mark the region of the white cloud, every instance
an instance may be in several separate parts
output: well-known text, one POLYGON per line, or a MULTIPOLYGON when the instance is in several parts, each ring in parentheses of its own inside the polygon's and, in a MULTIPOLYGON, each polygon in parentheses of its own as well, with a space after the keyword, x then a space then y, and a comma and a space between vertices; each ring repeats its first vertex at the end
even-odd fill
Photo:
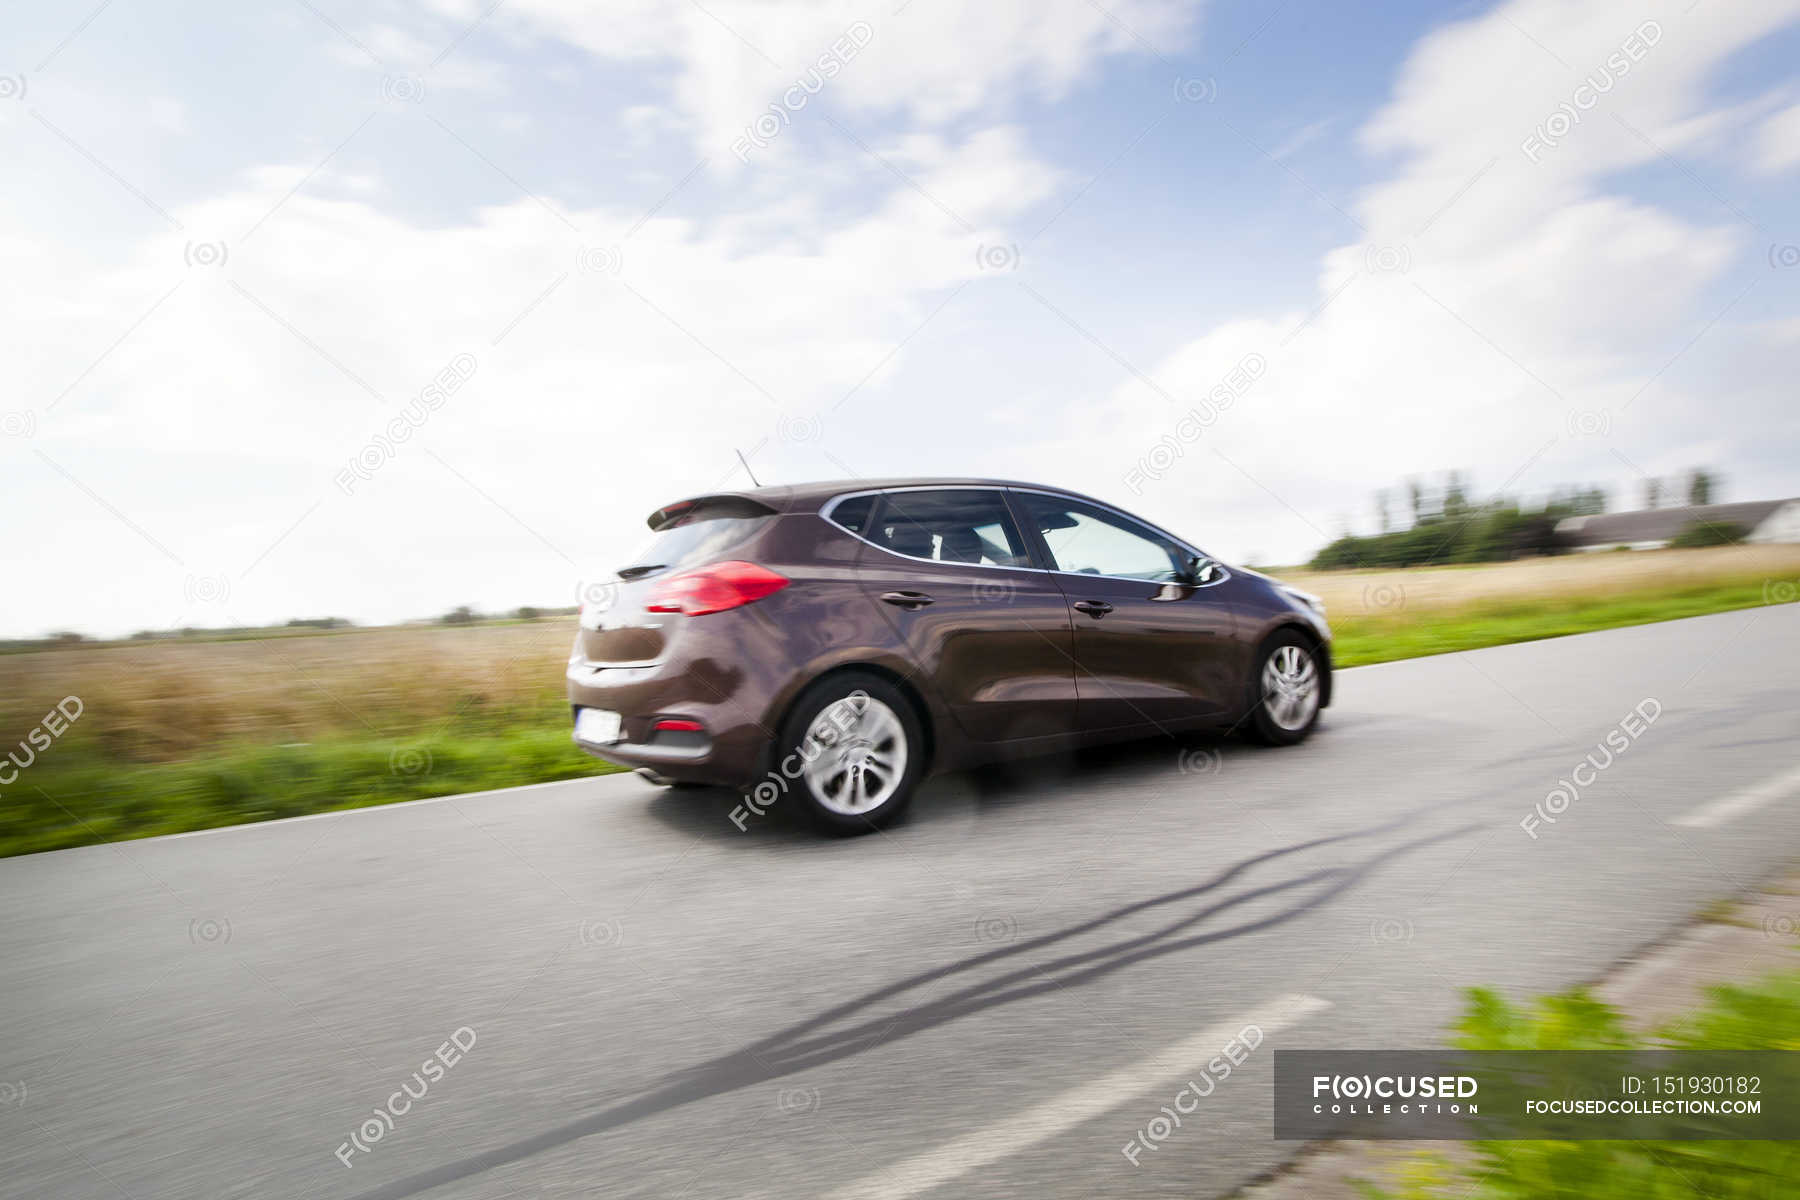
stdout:
POLYGON ((986 0, 975 13, 959 0, 918 0, 862 18, 840 7, 791 4, 777 0, 710 0, 704 7, 656 0, 628 0, 598 8, 578 0, 513 0, 494 19, 580 46, 599 58, 613 61, 674 64, 673 103, 690 125, 697 148, 725 167, 736 163, 728 147, 782 91, 809 74, 859 20, 868 25, 868 44, 824 84, 833 100, 870 114, 900 114, 928 126, 1001 107, 1018 96, 1056 99, 1090 75, 1104 55, 1174 51, 1189 33, 1194 5, 1186 0, 1117 0, 1104 6, 1085 0, 986 0))
MULTIPOLYGON (((966 359, 1032 355, 1036 318, 1059 340, 1076 336, 1033 301, 958 329, 972 298, 1029 281, 1078 322, 1176 298, 1060 294, 1048 254, 1015 273, 983 272, 976 251, 1024 242, 1021 218, 1069 181, 1009 119, 1016 100, 1069 95, 1115 55, 1155 73, 1192 32, 1191 6, 1167 0, 995 0, 975 18, 948 0, 876 8, 869 45, 826 87, 873 157, 820 124, 726 180, 702 178, 647 221, 641 196, 661 196, 683 169, 634 153, 622 174, 567 157, 591 204, 540 186, 574 229, 530 198, 470 210, 433 154, 464 152, 442 136, 407 145, 405 163, 347 155, 316 173, 322 146, 293 147, 227 163, 229 184, 170 210, 176 233, 14 106, 26 185, 0 198, 2 270, 0 366, 14 386, 0 457, 10 490, 0 529, 53 584, 0 596, 0 629, 129 628, 331 613, 383 618, 564 599, 576 570, 614 560, 653 504, 735 479, 735 447, 775 477, 861 472, 869 459, 1065 482, 1129 503, 1229 555, 1300 556, 1404 473, 1463 466, 1482 488, 1619 477, 1616 449, 1647 470, 1671 470, 1758 436, 1758 452, 1800 439, 1791 415, 1782 429, 1742 418, 1786 379, 1794 317, 1725 308, 1768 244, 1722 203, 1682 206, 1639 188, 1644 167, 1728 192, 1746 169, 1790 166, 1789 92, 1726 105, 1707 93, 1724 62, 1800 13, 1800 0, 1751 0, 1728 10, 1518 1, 1425 37, 1358 136, 1381 172, 1350 209, 1361 230, 1318 261, 1316 293, 1279 311, 1243 314, 1140 364, 1158 387, 1130 379, 1097 402, 1057 394, 1054 378, 991 394, 957 384, 966 359), (476 373, 376 475, 345 496, 332 477, 449 363, 472 354, 476 373), (1166 476, 1132 495, 1127 472, 1252 354, 1263 368, 1166 476), (923 372, 946 386, 920 405, 946 418, 946 433, 903 428, 890 381, 949 329, 968 336, 923 372), (1522 148, 1649 20, 1660 34, 1553 145, 1522 148), (190 608, 188 576, 231 577, 231 612, 190 608), (1699 395, 1681 368, 1752 339, 1699 395), (230 251, 224 267, 186 266, 194 243, 220 238, 230 251), (440 187, 426 219, 401 216, 408 196, 440 187), (252 239, 241 236, 304 181, 252 239)), ((854 20, 837 9, 747 0, 691 3, 515 0, 430 0, 425 31, 385 23, 358 32, 389 70, 425 77, 425 109, 444 87, 505 91, 505 129, 549 129, 560 116, 476 50, 497 39, 542 77, 642 90, 593 115, 597 137, 651 147, 682 136, 729 168, 731 140, 854 20), (434 71, 428 63, 478 19, 480 28, 434 71), (554 39, 583 51, 530 55, 554 39)), ((68 83, 33 94, 125 179, 149 182, 170 155, 151 138, 99 140, 105 124, 68 83)))
POLYGON ((608 208, 569 211, 575 233, 528 198, 481 210, 468 220, 427 228, 407 224, 324 172, 219 266, 184 264, 197 231, 247 229, 271 209, 305 168, 259 168, 229 193, 173 211, 186 229, 146 237, 116 266, 82 274, 27 238, 0 242, 0 266, 13 284, 0 300, 0 320, 33 336, 8 340, 1 365, 33 401, 34 437, 0 439, 12 498, 2 520, 11 545, 27 545, 52 513, 58 542, 43 546, 57 587, 6 599, 8 629, 77 623, 112 630, 332 612, 389 618, 424 615, 460 601, 494 605, 567 600, 576 574, 631 549, 651 505, 740 479, 734 447, 766 466, 792 452, 848 454, 883 428, 884 414, 835 407, 921 322, 934 295, 977 276, 976 245, 1013 239, 1006 223, 1046 194, 1052 179, 1014 130, 996 127, 955 139, 926 135, 876 147, 971 225, 969 229, 892 176, 868 209, 825 221, 807 203, 776 199, 706 226, 671 217, 608 208), (458 355, 473 356, 474 377, 348 496, 333 478, 458 355), (229 608, 189 605, 189 576, 230 579, 229 608), (78 379, 52 413, 48 402, 78 379))
POLYGON ((434 40, 392 24, 378 24, 357 30, 351 37, 330 42, 330 52, 338 61, 354 67, 369 67, 372 58, 380 68, 407 74, 387 76, 385 92, 391 99, 412 100, 411 88, 416 84, 422 88, 467 91, 494 95, 505 90, 503 75, 498 64, 477 58, 466 45, 458 43, 452 52, 445 53, 453 34, 434 40))
POLYGON ((1772 173, 1788 170, 1800 164, 1800 103, 1770 116, 1758 129, 1756 138, 1757 150, 1756 167, 1763 172, 1772 173))
POLYGON ((1304 125, 1287 135, 1268 152, 1270 158, 1280 161, 1288 160, 1323 135, 1337 122, 1335 117, 1311 122, 1304 125))
MULTIPOLYGON (((1766 2, 1683 17, 1678 7, 1517 1, 1425 37, 1402 68, 1391 99, 1361 131, 1370 150, 1399 156, 1387 178, 1367 189, 1353 213, 1366 235, 1324 256, 1315 308, 1228 323, 1145 368, 1173 404, 1139 381, 1125 381, 1104 405, 1072 414, 1073 426, 1050 447, 1028 447, 1019 457, 1100 492, 1158 514, 1221 551, 1298 559, 1338 532, 1341 517, 1367 529, 1366 496, 1410 473, 1472 467, 1478 487, 1514 491, 1629 473, 1613 450, 1651 471, 1701 463, 1656 424, 1674 413, 1720 415, 1751 401, 1750 394, 1686 395, 1661 372, 1717 314, 1721 278, 1751 245, 1749 229, 1729 219, 1702 225, 1615 190, 1617 174, 1694 142, 1718 111, 1705 94, 1708 79, 1732 54, 1800 14, 1800 4, 1766 2), (1268 372, 1175 461, 1160 480, 1128 485, 1127 473, 1249 353, 1266 357, 1268 372), (1529 155, 1520 145, 1649 18, 1661 23, 1661 35, 1556 144, 1529 155)), ((1727 319, 1708 338, 1735 337, 1727 319)))

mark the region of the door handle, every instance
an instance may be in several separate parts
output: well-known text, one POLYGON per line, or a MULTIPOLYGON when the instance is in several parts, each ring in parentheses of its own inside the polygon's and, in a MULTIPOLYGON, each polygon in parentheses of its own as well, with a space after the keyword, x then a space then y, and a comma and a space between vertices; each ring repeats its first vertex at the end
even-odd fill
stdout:
POLYGON ((885 602, 907 610, 916 610, 934 602, 934 597, 921 592, 911 591, 894 591, 881 594, 880 599, 885 602))
POLYGON ((1114 606, 1107 602, 1094 600, 1083 600, 1073 603, 1073 608, 1097 620, 1114 610, 1114 606))

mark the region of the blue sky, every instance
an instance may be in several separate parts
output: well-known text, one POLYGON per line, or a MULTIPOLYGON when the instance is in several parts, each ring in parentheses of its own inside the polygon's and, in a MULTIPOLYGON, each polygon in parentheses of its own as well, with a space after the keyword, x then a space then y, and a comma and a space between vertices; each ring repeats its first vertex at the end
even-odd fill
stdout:
POLYGON ((211 625, 333 613, 370 621, 571 600, 576 582, 629 554, 648 511, 675 496, 743 483, 732 450, 744 449, 763 480, 943 473, 1003 474, 1082 488, 1146 513, 1231 560, 1298 561, 1339 530, 1372 525, 1371 492, 1406 476, 1464 469, 1481 492, 1600 482, 1634 505, 1644 477, 1712 466, 1738 499, 1800 493, 1794 361, 1799 348, 1800 0, 1685 4, 1258 5, 1161 0, 829 3, 399 0, 292 3, 13 6, 0 21, 0 134, 12 185, 0 193, 0 256, 11 280, 0 435, 7 545, 31 566, 0 599, 0 633, 211 625), (832 45, 851 48, 761 148, 738 140, 832 45), (1548 145, 1525 146, 1567 102, 1579 121, 1548 145))

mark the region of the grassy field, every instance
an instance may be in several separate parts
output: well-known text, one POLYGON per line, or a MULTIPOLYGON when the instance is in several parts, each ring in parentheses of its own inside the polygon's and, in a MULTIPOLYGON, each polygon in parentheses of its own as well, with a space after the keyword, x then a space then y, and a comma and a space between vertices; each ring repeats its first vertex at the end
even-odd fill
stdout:
POLYGON ((1270 573, 1325 598, 1336 637, 1336 659, 1339 666, 1353 666, 1792 601, 1800 587, 1800 546, 1784 545, 1594 554, 1496 564, 1390 570, 1316 572, 1278 569, 1270 573))
MULTIPOLYGON (((268 637, 76 644, 0 655, 0 754, 13 751, 64 697, 79 696, 83 713, 12 785, 0 785, 0 855, 599 773, 610 769, 571 746, 561 678, 574 623, 562 618, 453 627, 421 626, 268 637)), ((1800 577, 1800 545, 1584 556, 1497 565, 1370 572, 1273 572, 1327 599, 1341 665, 1348 666, 1793 600, 1800 577)))
POLYGON ((0 748, 11 749, 66 695, 80 697, 82 715, 0 794, 0 855, 10 854, 608 772, 613 769, 572 746, 561 678, 573 635, 570 618, 459 627, 400 627, 270 639, 91 644, 0 656, 0 748))

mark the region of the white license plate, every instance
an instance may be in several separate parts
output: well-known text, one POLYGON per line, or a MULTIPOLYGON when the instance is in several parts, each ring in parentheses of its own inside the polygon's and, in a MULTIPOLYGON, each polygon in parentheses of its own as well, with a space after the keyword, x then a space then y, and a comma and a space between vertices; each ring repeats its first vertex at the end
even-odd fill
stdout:
POLYGON ((577 713, 575 727, 575 738, 583 742, 603 745, 616 743, 620 740, 621 726, 621 715, 615 712, 590 708, 580 708, 577 713))

